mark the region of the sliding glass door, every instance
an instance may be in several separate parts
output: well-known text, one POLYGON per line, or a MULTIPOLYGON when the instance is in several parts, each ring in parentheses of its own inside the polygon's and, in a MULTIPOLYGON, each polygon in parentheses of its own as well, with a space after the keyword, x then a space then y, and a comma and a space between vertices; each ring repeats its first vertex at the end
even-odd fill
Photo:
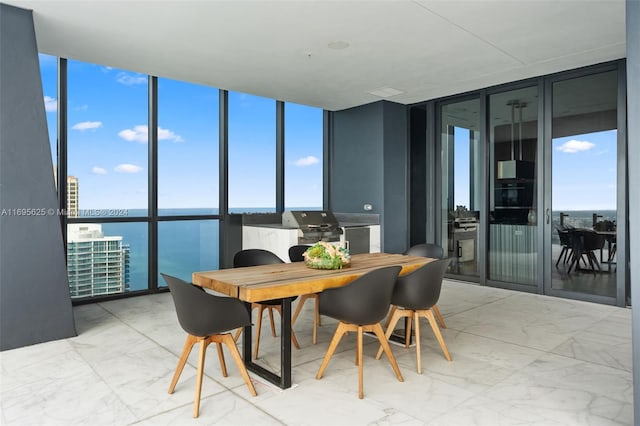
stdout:
POLYGON ((479 277, 479 246, 478 242, 480 218, 481 187, 483 183, 479 174, 482 166, 480 140, 480 100, 478 98, 444 105, 440 107, 441 151, 441 231, 441 243, 447 256, 452 258, 448 273, 469 277, 479 277))
POLYGON ((552 117, 549 154, 551 165, 549 210, 551 222, 549 229, 551 242, 546 261, 550 264, 551 278, 545 290, 550 293, 571 293, 579 298, 592 296, 615 298, 617 293, 619 219, 617 210, 618 178, 618 70, 606 72, 557 81, 550 84, 552 117))

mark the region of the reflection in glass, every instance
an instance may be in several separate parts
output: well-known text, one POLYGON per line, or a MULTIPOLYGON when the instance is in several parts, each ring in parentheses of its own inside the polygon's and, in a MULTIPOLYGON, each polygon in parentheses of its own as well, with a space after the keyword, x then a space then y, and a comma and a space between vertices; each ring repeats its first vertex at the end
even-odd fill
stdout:
POLYGON ((130 291, 148 289, 148 225, 144 223, 129 223, 79 223, 69 224, 67 228, 67 268, 71 298, 77 298, 120 294, 130 291))
MULTIPOLYGON (((192 274, 197 271, 214 270, 219 269, 219 220, 186 220, 184 221, 163 221, 158 223, 158 272, 168 274, 180 278, 190 283, 192 274)), ((159 287, 166 286, 166 282, 159 276, 159 287)))
POLYGON ((148 204, 147 164, 148 160, 148 76, 77 61, 68 60, 68 175, 76 177, 78 186, 78 217, 112 217, 146 215, 148 204), (128 209, 127 214, 119 214, 111 209, 128 209))
POLYGON ((489 203, 489 252, 488 279, 530 285, 537 285, 537 201, 536 197, 537 179, 538 116, 538 91, 536 86, 527 88, 491 95, 489 105, 490 159, 491 157, 489 203))
POLYGON ((617 73, 613 71, 553 83, 552 166, 552 244, 551 257, 548 261, 552 262, 552 288, 612 297, 616 297, 616 277, 617 167, 617 73))
POLYGON ((479 127, 479 115, 480 103, 478 99, 474 99, 445 105, 441 107, 441 140, 442 190, 442 245, 448 256, 453 259, 449 268, 450 273, 469 276, 478 276, 478 246, 477 242, 480 213, 478 209, 480 199, 479 194, 481 182, 479 176, 481 161, 478 148, 480 142, 479 127))
POLYGON ((322 209, 323 203, 323 166, 322 162, 323 144, 323 113, 322 109, 291 103, 285 103, 285 210, 296 209, 322 209))
POLYGON ((276 114, 275 100, 241 93, 229 92, 228 101, 228 113, 229 140, 228 144, 229 208, 235 212, 275 212, 276 198, 275 194, 276 182, 276 147, 275 136, 276 114))
POLYGON ((201 214, 213 214, 217 212, 219 198, 218 193, 219 168, 218 129, 219 113, 218 90, 210 87, 167 79, 158 78, 158 206, 160 215, 201 214))

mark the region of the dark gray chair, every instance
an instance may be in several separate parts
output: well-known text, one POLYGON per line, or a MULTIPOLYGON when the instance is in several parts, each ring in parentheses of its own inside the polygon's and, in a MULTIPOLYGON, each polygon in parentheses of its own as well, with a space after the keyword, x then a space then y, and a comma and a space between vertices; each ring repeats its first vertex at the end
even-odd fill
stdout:
POLYGON ((401 269, 400 265, 376 269, 361 276, 347 285, 323 291, 319 296, 320 306, 320 313, 338 320, 338 325, 317 375, 316 379, 321 379, 325 370, 343 335, 348 332, 352 331, 357 333, 357 344, 356 361, 359 371, 359 398, 363 399, 363 332, 373 332, 378 338, 390 362, 399 381, 404 381, 387 340, 384 335, 380 321, 384 318, 388 311, 395 283, 401 269))
MULTIPOLYGON (((292 328, 295 323, 300 313, 305 302, 309 299, 314 299, 315 303, 314 320, 312 338, 312 342, 315 346, 317 342, 317 327, 321 325, 319 311, 319 307, 318 294, 314 293, 315 294, 306 294, 301 296, 294 313, 292 317, 292 328)), ((294 245, 289 248, 288 252, 291 262, 300 262, 304 261, 303 253, 311 246, 309 245, 294 245)))
POLYGON ((251 325, 250 316, 242 302, 237 299, 212 295, 207 293, 201 288, 169 275, 161 274, 169 287, 174 303, 178 320, 181 326, 188 335, 168 392, 172 394, 194 345, 200 343, 196 389, 194 404, 194 418, 198 418, 206 349, 210 343, 216 343, 222 374, 224 378, 228 376, 222 348, 222 343, 227 346, 251 394, 256 397, 256 391, 250 379, 236 344, 229 331, 241 327, 251 325))
MULTIPOLYGON (((442 259, 444 256, 444 251, 442 247, 435 244, 428 243, 422 244, 415 245, 409 248, 404 255, 425 257, 429 258, 442 259)), ((446 329, 446 324, 437 305, 434 305, 432 309, 440 325, 444 329, 446 329)), ((410 331, 410 324, 411 320, 409 318, 408 323, 407 331, 410 331)), ((410 336, 410 333, 407 333, 407 336, 410 336)), ((392 309, 391 315, 393 312, 393 307, 392 309)), ((386 325, 388 327, 388 321, 386 325)))
POLYGON ((299 262, 304 261, 304 257, 303 255, 309 247, 312 247, 309 245, 294 245, 289 248, 288 251, 289 258, 291 262, 299 262))
MULTIPOLYGON (((392 295, 391 302, 396 307, 390 319, 385 338, 389 338, 396 324, 400 318, 414 318, 416 348, 417 370, 421 375, 420 331, 419 318, 423 317, 428 320, 447 360, 451 362, 451 357, 439 329, 432 310, 439 299, 443 277, 451 259, 434 260, 408 274, 398 278, 392 295)), ((383 352, 381 347, 376 356, 378 360, 383 352)), ((410 328, 406 333, 410 336, 410 328)))
MULTIPOLYGON (((258 249, 245 249, 236 253, 233 260, 234 268, 241 267, 246 267, 285 263, 278 256, 268 250, 258 249)), ((256 342, 254 352, 254 358, 258 359, 259 346, 263 313, 265 309, 268 311, 270 320, 272 335, 276 337, 275 323, 273 313, 274 308, 281 314, 281 298, 252 303, 252 308, 258 308, 258 318, 256 334, 256 342)), ((291 333, 291 338, 292 342, 297 349, 300 349, 295 333, 292 328, 291 333)), ((236 342, 241 332, 239 329, 234 338, 236 342)), ((293 297, 292 301, 297 299, 293 297)))

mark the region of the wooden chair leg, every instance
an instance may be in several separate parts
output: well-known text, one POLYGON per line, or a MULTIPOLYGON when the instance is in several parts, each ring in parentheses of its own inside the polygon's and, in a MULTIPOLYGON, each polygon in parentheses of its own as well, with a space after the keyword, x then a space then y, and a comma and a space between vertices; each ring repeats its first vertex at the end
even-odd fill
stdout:
POLYGON ((312 333, 312 343, 314 346, 317 342, 317 330, 320 325, 319 303, 319 298, 316 297, 315 304, 314 321, 312 333))
POLYGON ((371 326, 371 330, 366 331, 373 331, 378 338, 380 342, 399 381, 402 382, 404 381, 398 366, 387 339, 383 331, 382 327, 379 323, 371 326))
POLYGON ((432 311, 430 309, 428 310, 419 311, 421 315, 423 315, 428 320, 431 327, 440 345, 445 357, 448 361, 452 360, 451 356, 449 352, 439 329, 436 321, 432 311))
POLYGON ((243 327, 242 327, 238 329, 237 329, 234 336, 233 337, 234 341, 237 342, 239 338, 242 333, 243 329, 243 327))
POLYGON ((275 324, 273 312, 273 307, 271 306, 268 307, 268 312, 269 316, 271 329, 272 333, 272 336, 275 337, 277 336, 275 328, 275 324))
POLYGON ((357 332, 357 361, 358 369, 359 391, 359 399, 363 399, 364 394, 363 391, 363 327, 359 325, 357 332))
POLYGON ((447 328, 446 325, 437 305, 434 305, 432 308, 435 315, 441 328, 445 329, 447 328))
POLYGON ((393 305, 392 305, 389 313, 387 317, 387 320, 384 326, 386 328, 388 328, 392 318, 396 310, 397 310, 397 306, 393 305))
POLYGON ((229 334, 223 334, 222 337, 222 341, 228 348, 252 396, 256 396, 257 394, 253 384, 251 381, 247 371, 236 344, 229 334))
POLYGON ((261 332, 262 319, 264 308, 265 310, 265 305, 259 305, 258 312, 258 317, 256 335, 256 342, 254 352, 254 359, 258 359, 259 344, 261 332))
POLYGON ((300 300, 297 304, 296 309, 292 317, 291 322, 292 328, 295 323, 301 311, 303 306, 307 299, 311 297, 311 295, 307 294, 300 296, 300 300))
POLYGON ((197 341, 197 337, 188 334, 184 347, 174 374, 168 390, 169 395, 173 393, 176 385, 182 372, 191 351, 193 346, 197 341))
POLYGON ((221 370, 223 377, 228 377, 228 373, 226 367, 226 365, 221 342, 216 342, 216 345, 220 364, 221 370))
POLYGON ((416 346, 416 360, 417 370, 418 374, 422 374, 421 361, 421 339, 419 319, 419 313, 416 311, 414 311, 414 323, 416 346))
MULTIPOLYGON (((387 328, 385 335, 386 340, 388 340, 392 333, 394 328, 399 320, 407 315, 406 311, 397 309, 392 309, 392 314, 389 318, 387 322, 388 323, 387 328)), ((383 349, 381 345, 376 355, 376 359, 380 359, 382 355, 383 349)))
POLYGON ((339 322, 339 323, 333 337, 319 370, 316 376, 316 379, 321 379, 330 359, 335 351, 343 335, 348 331, 345 323, 339 322))
POLYGON ((197 380, 196 387, 196 393, 194 403, 194 408, 193 417, 196 418, 199 416, 199 409, 203 376, 205 359, 206 349, 209 344, 209 339, 199 339, 200 343, 199 357, 198 362, 197 380))
POLYGON ((412 324, 412 316, 407 316, 406 319, 405 340, 405 347, 408 348, 410 347, 411 332, 412 324))

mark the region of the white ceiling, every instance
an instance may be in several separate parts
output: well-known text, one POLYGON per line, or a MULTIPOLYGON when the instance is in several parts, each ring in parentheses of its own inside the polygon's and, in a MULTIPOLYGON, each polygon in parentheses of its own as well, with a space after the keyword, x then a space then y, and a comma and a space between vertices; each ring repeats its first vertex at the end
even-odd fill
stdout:
POLYGON ((38 46, 40 52, 148 74, 198 83, 331 110, 339 110, 383 99, 368 92, 389 88, 402 92, 385 99, 405 105, 507 82, 625 57, 625 0, 469 0, 309 1, 259 1, 57 0, 1 0, 5 3, 33 10, 38 46))

